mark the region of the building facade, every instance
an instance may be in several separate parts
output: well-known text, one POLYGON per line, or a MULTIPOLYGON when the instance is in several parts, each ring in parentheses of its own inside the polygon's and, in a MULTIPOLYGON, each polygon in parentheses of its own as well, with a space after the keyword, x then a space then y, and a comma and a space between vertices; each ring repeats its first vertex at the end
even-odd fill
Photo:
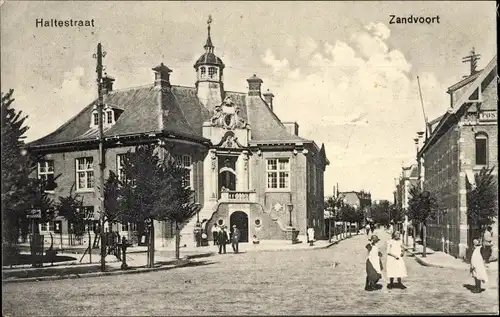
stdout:
MULTIPOLYGON (((216 55, 208 24, 208 34, 203 53, 194 65, 195 87, 178 86, 170 82, 170 69, 162 64, 153 68, 154 84, 117 90, 113 90, 114 78, 104 77, 104 121, 106 177, 110 170, 121 176, 121 156, 139 144, 153 143, 162 145, 164 157, 172 157, 189 171, 188 183, 201 207, 198 215, 185 224, 181 232, 183 244, 194 243, 193 229, 202 221, 210 239, 211 227, 216 224, 238 227, 242 233, 242 242, 249 241, 254 234, 260 239, 284 239, 291 227, 299 231, 300 236, 304 236, 308 227, 314 227, 319 239, 323 232, 324 170, 329 163, 323 146, 318 147, 315 142, 299 137, 299 125, 295 122, 282 122, 274 112, 273 93, 262 93, 263 81, 254 75, 247 79, 248 92, 231 92, 224 89, 223 76, 225 65, 216 55)), ((55 198, 68 195, 73 187, 94 219, 98 220, 99 196, 94 179, 99 179, 98 156, 98 116, 95 100, 54 132, 28 145, 28 150, 44 155, 44 160, 39 162, 38 177, 57 177, 56 187, 50 190, 55 198)), ((164 246, 169 243, 173 233, 173 227, 167 222, 155 222, 155 238, 157 246, 164 246)), ((41 233, 51 232, 57 224, 63 245, 72 225, 58 218, 56 224, 40 224, 41 233)), ((118 231, 133 238, 141 224, 118 224, 118 231)))
MULTIPOLYGON (((474 186, 475 176, 481 169, 495 167, 494 174, 498 184, 498 165, 497 148, 498 140, 497 107, 498 100, 497 93, 497 66, 496 57, 482 70, 474 73, 449 88, 451 103, 451 108, 430 127, 430 132, 419 152, 419 159, 424 176, 423 181, 423 189, 431 192, 437 199, 439 207, 438 215, 435 220, 429 221, 427 238, 427 242, 431 248, 443 251, 460 258, 465 256, 470 242, 472 229, 467 221, 467 186, 474 186)), ((494 235, 498 232, 498 227, 494 225, 494 235)))

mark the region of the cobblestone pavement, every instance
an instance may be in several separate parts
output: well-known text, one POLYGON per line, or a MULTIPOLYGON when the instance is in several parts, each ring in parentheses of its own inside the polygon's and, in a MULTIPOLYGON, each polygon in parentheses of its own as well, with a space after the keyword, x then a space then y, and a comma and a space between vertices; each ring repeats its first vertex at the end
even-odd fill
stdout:
MULTIPOLYGON (((10 284, 3 285, 3 316, 62 315, 85 316, 166 315, 303 315, 363 314, 453 313, 498 312, 498 276, 490 275, 490 282, 483 293, 473 294, 463 284, 473 284, 468 271, 420 266, 412 257, 405 258, 409 277, 405 280, 406 290, 389 290, 384 286, 381 291, 364 292, 365 264, 367 236, 360 235, 344 241, 328 249, 319 250, 284 252, 249 252, 236 255, 229 253, 199 260, 207 261, 206 265, 142 274, 54 281, 10 284)), ((379 230, 382 249, 388 235, 379 230)))

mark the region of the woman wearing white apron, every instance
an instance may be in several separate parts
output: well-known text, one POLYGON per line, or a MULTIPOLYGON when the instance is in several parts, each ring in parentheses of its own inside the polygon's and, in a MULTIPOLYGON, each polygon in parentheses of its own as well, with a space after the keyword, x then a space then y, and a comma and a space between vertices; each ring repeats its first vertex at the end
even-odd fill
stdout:
POLYGON ((475 293, 479 293, 482 291, 481 287, 481 283, 486 283, 488 279, 486 270, 483 258, 481 252, 481 243, 479 239, 474 239, 473 242, 475 248, 472 255, 470 265, 470 270, 471 274, 475 281, 475 286, 472 292, 475 293))
POLYGON ((404 255, 404 250, 401 239, 399 231, 395 231, 392 236, 392 238, 387 243, 387 276, 390 281, 387 287, 390 289, 394 287, 394 279, 397 278, 398 287, 402 289, 406 289, 406 286, 403 285, 401 279, 407 276, 406 268, 403 257, 404 255))
POLYGON ((368 254, 366 262, 366 274, 367 274, 366 278, 365 291, 372 291, 377 289, 377 283, 382 277, 381 253, 380 253, 376 245, 380 239, 375 235, 374 235, 369 239, 370 243, 366 245, 366 249, 368 250, 368 254))

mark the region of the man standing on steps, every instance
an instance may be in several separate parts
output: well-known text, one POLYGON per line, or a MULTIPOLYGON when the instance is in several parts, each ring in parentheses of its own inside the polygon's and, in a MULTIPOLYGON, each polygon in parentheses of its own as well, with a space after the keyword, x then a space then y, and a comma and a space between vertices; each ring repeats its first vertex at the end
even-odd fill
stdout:
POLYGON ((231 239, 233 251, 237 254, 238 252, 238 245, 240 238, 241 234, 239 230, 236 225, 233 225, 233 230, 231 239))

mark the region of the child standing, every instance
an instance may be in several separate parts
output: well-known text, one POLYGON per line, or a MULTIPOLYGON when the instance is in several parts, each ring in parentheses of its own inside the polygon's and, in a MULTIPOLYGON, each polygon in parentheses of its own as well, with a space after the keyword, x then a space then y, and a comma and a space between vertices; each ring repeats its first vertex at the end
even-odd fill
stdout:
POLYGON ((479 239, 474 239, 473 242, 475 248, 472 255, 470 265, 470 270, 471 274, 475 281, 475 286, 472 292, 475 293, 481 293, 481 282, 486 284, 487 280, 487 274, 483 258, 481 252, 481 243, 479 239))

